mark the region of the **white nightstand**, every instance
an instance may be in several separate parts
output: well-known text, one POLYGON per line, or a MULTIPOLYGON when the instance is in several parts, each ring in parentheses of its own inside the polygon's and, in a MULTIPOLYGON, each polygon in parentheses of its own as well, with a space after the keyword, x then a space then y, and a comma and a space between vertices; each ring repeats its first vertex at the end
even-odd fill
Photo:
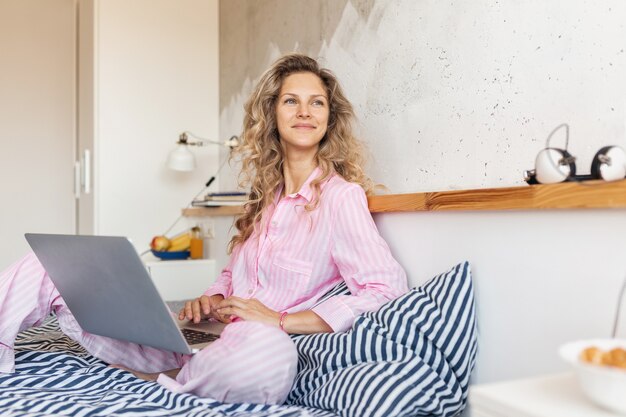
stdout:
POLYGON ((145 264, 159 292, 165 301, 176 301, 192 299, 198 297, 215 281, 216 275, 216 262, 212 259, 202 259, 200 260, 189 260, 147 261, 145 264))
POLYGON ((603 409, 591 403, 580 389, 573 373, 566 373, 519 380, 470 386, 469 400, 472 417, 619 417, 619 415, 603 409))

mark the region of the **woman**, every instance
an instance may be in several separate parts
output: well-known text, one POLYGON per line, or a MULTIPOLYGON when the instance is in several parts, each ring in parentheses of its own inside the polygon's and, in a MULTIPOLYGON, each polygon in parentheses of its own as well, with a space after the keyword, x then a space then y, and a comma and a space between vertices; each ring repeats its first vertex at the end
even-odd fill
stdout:
POLYGON ((348 330, 358 314, 375 310, 385 302, 407 291, 405 274, 378 233, 368 210, 365 190, 370 190, 370 182, 361 169, 361 148, 352 133, 353 110, 332 73, 319 67, 316 61, 303 55, 293 54, 280 58, 262 77, 247 103, 241 145, 243 173, 251 188, 251 197, 236 225, 239 232, 230 242, 231 260, 214 284, 199 299, 187 303, 178 318, 197 322, 206 317, 228 323, 219 340, 192 356, 178 354, 86 333, 79 327, 38 261, 32 254, 0 275, 0 372, 13 371, 13 341, 18 331, 38 323, 52 310, 56 313, 62 330, 98 358, 128 370, 145 379, 154 379, 176 392, 190 392, 228 402, 283 403, 296 375, 297 353, 288 333, 304 334, 348 330), (352 295, 336 296, 315 305, 319 298, 344 280, 352 295))

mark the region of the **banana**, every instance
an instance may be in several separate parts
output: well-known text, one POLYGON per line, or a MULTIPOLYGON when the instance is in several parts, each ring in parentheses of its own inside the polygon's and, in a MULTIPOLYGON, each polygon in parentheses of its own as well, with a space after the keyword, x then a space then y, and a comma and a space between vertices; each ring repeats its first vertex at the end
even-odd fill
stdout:
POLYGON ((190 239, 190 234, 188 230, 185 231, 171 238, 170 239, 170 244, 177 244, 181 242, 184 242, 190 239))
POLYGON ((178 251, 183 251, 189 249, 191 244, 191 238, 190 233, 186 232, 170 240, 170 245, 168 249, 169 252, 178 251))

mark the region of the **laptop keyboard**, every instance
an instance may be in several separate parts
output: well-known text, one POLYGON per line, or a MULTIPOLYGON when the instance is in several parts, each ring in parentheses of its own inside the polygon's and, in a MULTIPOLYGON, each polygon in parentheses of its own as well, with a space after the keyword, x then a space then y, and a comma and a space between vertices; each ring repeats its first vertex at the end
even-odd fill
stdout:
POLYGON ((213 334, 184 328, 181 329, 182 333, 188 344, 192 345, 197 344, 211 342, 217 340, 220 336, 213 334))

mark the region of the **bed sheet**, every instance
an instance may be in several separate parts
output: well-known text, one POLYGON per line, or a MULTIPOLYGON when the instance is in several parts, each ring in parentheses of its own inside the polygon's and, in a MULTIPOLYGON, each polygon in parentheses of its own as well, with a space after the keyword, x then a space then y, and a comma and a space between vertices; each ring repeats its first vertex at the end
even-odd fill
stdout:
POLYGON ((270 406, 247 404, 225 404, 211 399, 201 398, 191 394, 175 394, 155 382, 142 381, 125 371, 108 367, 105 363, 87 353, 82 347, 61 332, 55 317, 51 316, 40 326, 20 333, 16 341, 16 372, 12 374, 0 374, 0 415, 5 416, 146 416, 239 416, 262 417, 266 416, 293 417, 307 416, 330 417, 336 415, 327 411, 295 406, 270 406))

